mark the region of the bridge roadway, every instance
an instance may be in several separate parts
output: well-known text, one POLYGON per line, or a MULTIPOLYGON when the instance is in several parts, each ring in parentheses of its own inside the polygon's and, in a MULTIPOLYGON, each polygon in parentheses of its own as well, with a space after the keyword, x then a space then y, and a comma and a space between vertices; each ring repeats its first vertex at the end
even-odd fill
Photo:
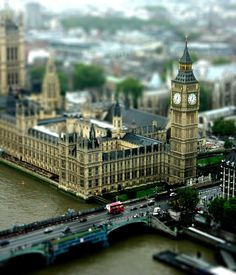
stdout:
MULTIPOLYGON (((36 228, 29 232, 20 232, 20 234, 15 236, 2 236, 2 240, 0 242, 8 240, 9 244, 4 245, 0 246, 0 262, 13 257, 16 251, 23 250, 31 247, 35 245, 44 243, 48 241, 50 242, 56 240, 59 242, 67 236, 74 235, 72 234, 87 232, 88 234, 96 229, 100 229, 100 226, 106 226, 106 231, 109 233, 108 231, 116 228, 124 225, 130 223, 140 222, 140 220, 144 221, 144 217, 146 217, 148 213, 152 213, 155 206, 160 206, 164 210, 168 209, 168 204, 169 196, 164 196, 150 205, 149 200, 143 199, 125 203, 125 210, 122 214, 116 215, 107 214, 107 210, 103 209, 98 211, 94 210, 87 214, 77 215, 76 219, 52 225, 50 223, 40 228, 36 228), (70 226, 71 232, 64 234, 63 231, 67 225, 69 228, 70 226), (48 227, 53 228, 52 232, 45 233, 45 229, 48 227), (84 217, 88 220, 82 222, 79 220, 84 217), (142 207, 144 205, 147 207, 142 207)), ((209 190, 213 190, 210 187, 209 190)), ((156 226, 152 226, 156 228, 156 226)))
POLYGON ((96 212, 89 214, 85 216, 88 221, 81 222, 79 218, 73 221, 57 225, 50 226, 50 228, 53 228, 53 231, 49 233, 45 233, 45 227, 34 231, 8 238, 3 239, 9 241, 8 245, 0 247, 0 260, 9 257, 15 250, 20 249, 24 249, 43 242, 62 238, 69 235, 74 233, 85 232, 103 225, 111 225, 115 226, 116 223, 125 222, 136 217, 146 216, 147 211, 152 213, 155 206, 157 206, 157 202, 153 205, 148 205, 148 201, 144 202, 143 201, 135 203, 132 203, 132 205, 127 205, 124 212, 122 214, 114 215, 109 214, 105 208, 102 212, 96 213, 96 212), (66 226, 70 226, 71 232, 67 233, 68 234, 62 233, 66 226), (144 203, 148 207, 141 208, 144 203), (137 209, 133 210, 134 207, 137 207, 137 209))

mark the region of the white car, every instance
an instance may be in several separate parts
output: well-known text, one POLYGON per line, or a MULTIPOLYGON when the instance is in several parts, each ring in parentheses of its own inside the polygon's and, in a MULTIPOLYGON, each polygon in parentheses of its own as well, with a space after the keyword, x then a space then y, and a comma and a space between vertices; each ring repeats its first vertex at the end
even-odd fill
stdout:
POLYGON ((53 229, 52 227, 49 227, 45 229, 44 232, 45 234, 50 233, 54 230, 53 229))
POLYGON ((153 215, 156 216, 154 215, 159 215, 161 211, 161 208, 159 207, 155 207, 153 211, 153 215))
POLYGON ((170 195, 170 197, 173 197, 177 195, 175 192, 171 192, 170 195))

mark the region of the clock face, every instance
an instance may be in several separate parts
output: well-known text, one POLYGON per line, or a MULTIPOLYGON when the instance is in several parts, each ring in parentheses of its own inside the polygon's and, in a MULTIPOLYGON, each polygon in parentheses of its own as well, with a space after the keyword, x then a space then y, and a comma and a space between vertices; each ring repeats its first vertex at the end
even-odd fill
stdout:
POLYGON ((181 99, 181 94, 179 93, 175 93, 173 96, 173 100, 174 104, 178 105, 179 103, 180 105, 181 99))
POLYGON ((197 99, 196 94, 192 93, 190 94, 189 94, 188 98, 188 102, 190 105, 194 105, 196 103, 197 99))

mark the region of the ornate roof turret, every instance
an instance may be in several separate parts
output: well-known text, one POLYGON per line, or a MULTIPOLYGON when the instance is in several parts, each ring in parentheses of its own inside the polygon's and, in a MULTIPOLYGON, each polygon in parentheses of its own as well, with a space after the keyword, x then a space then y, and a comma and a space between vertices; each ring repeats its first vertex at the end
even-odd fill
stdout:
POLYGON ((128 97, 128 95, 126 95, 124 101, 125 108, 126 110, 130 109, 130 101, 128 97))
POLYGON ((97 140, 96 135, 96 133, 94 125, 95 124, 91 124, 91 126, 89 134, 89 139, 86 139, 86 146, 88 149, 92 149, 99 148, 98 138, 97 140))
POLYGON ((118 101, 117 101, 114 108, 114 116, 119 117, 121 116, 121 111, 120 106, 118 101))
POLYGON ((90 128, 89 137, 90 140, 92 140, 96 138, 96 132, 94 126, 94 124, 92 124, 90 128))
POLYGON ((183 55, 179 61, 179 69, 178 74, 175 80, 173 81, 175 82, 184 83, 182 84, 198 83, 198 82, 195 77, 192 70, 192 60, 189 53, 188 48, 187 38, 186 36, 185 46, 184 50, 183 55))
POLYGON ((187 37, 186 35, 185 46, 183 56, 180 58, 179 63, 187 64, 191 64, 193 63, 188 50, 188 44, 187 46, 188 42, 187 37))
POLYGON ((16 104, 18 100, 18 94, 13 90, 11 86, 10 85, 9 89, 6 102, 6 112, 9 114, 14 116, 16 113, 16 104))
POLYGON ((54 62, 53 54, 51 53, 48 59, 46 67, 46 73, 55 73, 56 71, 55 65, 54 62))

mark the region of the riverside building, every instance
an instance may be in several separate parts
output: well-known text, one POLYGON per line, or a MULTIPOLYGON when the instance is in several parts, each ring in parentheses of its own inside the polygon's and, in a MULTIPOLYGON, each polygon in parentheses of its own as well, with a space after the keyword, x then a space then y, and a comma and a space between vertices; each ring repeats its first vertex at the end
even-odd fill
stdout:
POLYGON ((32 94, 30 100, 22 94, 25 79, 24 64, 22 57, 23 43, 22 21, 18 26, 13 20, 12 14, 4 12, 2 16, 0 32, 2 33, 0 46, 7 55, 0 58, 0 74, 1 78, 0 87, 0 94, 4 95, 8 90, 6 109, 0 113, 0 148, 21 164, 28 165, 53 177, 58 187, 85 199, 98 194, 102 194, 136 187, 159 181, 166 182, 171 185, 192 183, 196 177, 196 172, 199 95, 199 85, 192 71, 192 61, 189 54, 186 40, 184 51, 179 63, 179 69, 178 74, 171 84, 170 117, 169 121, 163 117, 129 108, 128 104, 120 106, 118 102, 112 104, 102 120, 95 119, 88 116, 88 109, 84 115, 76 116, 72 115, 56 116, 56 111, 60 110, 61 103, 59 82, 52 57, 48 61, 41 94, 32 94))
POLYGON ((95 195, 131 188, 157 181, 165 181, 172 185, 188 182, 196 177, 197 137, 198 121, 199 91, 198 83, 192 72, 192 63, 186 42, 184 52, 180 62, 179 72, 176 79, 172 81, 171 98, 171 114, 169 124, 165 118, 133 109, 129 109, 120 106, 118 102, 112 105, 104 121, 79 117, 69 115, 45 119, 40 119, 39 107, 35 102, 23 99, 16 95, 10 90, 8 96, 8 101, 13 108, 9 108, 0 116, 0 146, 10 155, 22 161, 49 172, 58 177, 58 187, 86 199, 95 195))

